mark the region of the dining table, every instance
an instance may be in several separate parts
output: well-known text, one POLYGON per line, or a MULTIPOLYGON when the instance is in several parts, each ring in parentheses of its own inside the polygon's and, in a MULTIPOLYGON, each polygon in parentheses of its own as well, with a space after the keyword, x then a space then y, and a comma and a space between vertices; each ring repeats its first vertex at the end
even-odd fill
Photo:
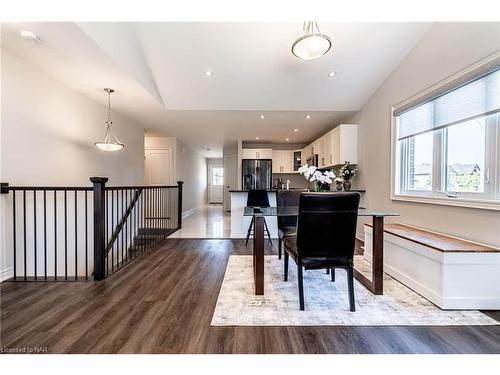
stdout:
MULTIPOLYGON (((264 295, 264 251, 265 239, 264 237, 265 217, 292 216, 298 216, 299 206, 292 206, 274 207, 245 207, 244 212, 244 216, 252 216, 254 220, 253 259, 254 290, 256 295, 264 295)), ((374 210, 366 208, 358 208, 358 217, 372 217, 372 226, 373 230, 372 241, 372 276, 371 280, 354 268, 354 277, 370 291, 376 295, 383 295, 383 255, 384 217, 390 217, 399 216, 399 213, 374 210)))

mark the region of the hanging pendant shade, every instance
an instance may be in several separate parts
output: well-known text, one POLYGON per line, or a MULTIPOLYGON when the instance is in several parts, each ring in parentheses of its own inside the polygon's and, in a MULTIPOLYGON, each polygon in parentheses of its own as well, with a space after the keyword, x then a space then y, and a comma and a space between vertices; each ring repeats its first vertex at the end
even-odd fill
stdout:
POLYGON ((327 53, 331 48, 332 44, 330 38, 320 32, 317 22, 313 21, 304 22, 303 29, 305 35, 297 39, 292 46, 292 53, 297 57, 304 60, 312 60, 320 57, 327 53))
POLYGON ((106 122, 107 126, 103 142, 96 142, 95 146, 104 151, 111 152, 120 150, 124 148, 124 144, 121 143, 114 132, 112 125, 113 123, 111 119, 110 100, 110 95, 115 91, 109 88, 105 88, 104 91, 108 93, 108 118, 106 122))

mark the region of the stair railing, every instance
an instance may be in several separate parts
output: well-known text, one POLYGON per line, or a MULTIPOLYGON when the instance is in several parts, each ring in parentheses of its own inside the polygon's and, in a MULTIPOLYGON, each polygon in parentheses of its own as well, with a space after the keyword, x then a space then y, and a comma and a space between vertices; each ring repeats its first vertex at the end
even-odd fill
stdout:
POLYGON ((73 281, 93 279, 102 280, 146 251, 159 244, 182 225, 182 182, 172 186, 140 186, 106 187, 107 177, 91 177, 93 187, 69 187, 11 186, 7 183, 0 183, 0 192, 3 197, 0 202, 2 219, 5 223, 5 245, 13 251, 8 257, 12 266, 2 277, 13 281, 73 281))

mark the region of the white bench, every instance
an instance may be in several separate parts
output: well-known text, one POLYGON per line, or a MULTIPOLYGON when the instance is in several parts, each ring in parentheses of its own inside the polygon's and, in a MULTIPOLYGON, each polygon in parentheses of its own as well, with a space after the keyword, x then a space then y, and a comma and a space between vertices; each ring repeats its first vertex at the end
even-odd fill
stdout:
MULTIPOLYGON (((443 309, 473 309, 496 310, 500 309, 500 249, 490 247, 438 233, 433 232, 403 224, 385 224, 384 229, 384 271, 391 276, 443 309)), ((371 262, 372 254, 372 229, 370 225, 365 225, 365 245, 364 258, 371 262)))

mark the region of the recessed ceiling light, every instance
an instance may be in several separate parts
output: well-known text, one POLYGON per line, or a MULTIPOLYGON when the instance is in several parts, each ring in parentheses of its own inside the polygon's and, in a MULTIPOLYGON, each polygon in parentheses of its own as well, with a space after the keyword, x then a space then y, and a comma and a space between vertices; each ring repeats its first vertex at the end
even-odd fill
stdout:
POLYGON ((259 140, 259 137, 258 136, 254 139, 259 140))
POLYGON ((297 127, 295 130, 294 128, 294 132, 298 132, 298 131, 297 127))
POLYGON ((211 77, 212 75, 212 71, 210 70, 206 70, 205 73, 206 76, 211 77))
POLYGON ((309 115, 304 116, 307 118, 305 119, 309 119, 312 117, 309 115))
POLYGON ((331 77, 329 78, 335 77, 336 73, 335 71, 332 71, 328 73, 328 77, 331 77))
POLYGON ((25 30, 21 30, 23 31, 20 31, 20 36, 24 39, 28 41, 36 44, 40 42, 40 40, 39 36, 35 33, 30 31, 25 30))
POLYGON ((284 140, 289 141, 289 138, 288 137, 284 140))
POLYGON ((260 119, 264 119, 265 117, 265 115, 260 115, 260 119))

